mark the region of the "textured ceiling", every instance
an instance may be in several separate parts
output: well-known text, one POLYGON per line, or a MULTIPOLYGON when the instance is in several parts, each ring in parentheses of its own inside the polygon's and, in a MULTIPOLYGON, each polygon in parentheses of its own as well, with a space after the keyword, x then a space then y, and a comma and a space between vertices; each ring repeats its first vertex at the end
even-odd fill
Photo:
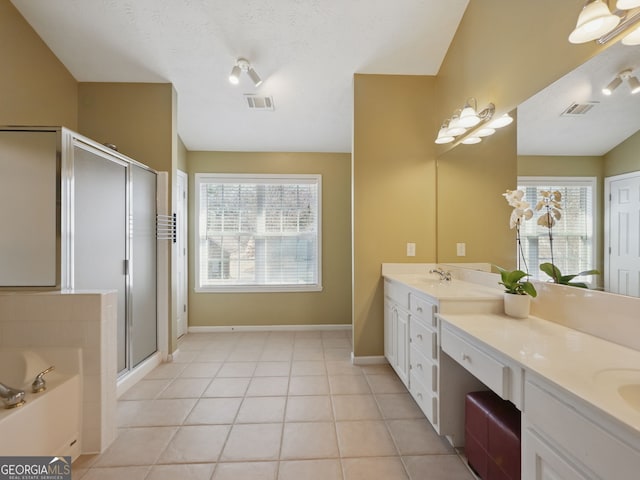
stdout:
POLYGON ((619 43, 610 47, 532 97, 518 107, 518 153, 522 155, 547 155, 600 156, 606 153, 640 129, 640 94, 631 95, 626 81, 616 89, 611 96, 605 96, 601 91, 615 76, 619 72, 628 68, 633 68, 633 74, 640 78, 640 47, 630 47, 619 43), (583 103, 594 102, 592 107, 586 114, 578 116, 560 116, 573 103, 583 103))
POLYGON ((77 80, 83 82, 171 82, 178 93, 178 131, 189 150, 288 151, 351 151, 353 73, 436 75, 469 0, 79 0, 11 0, 16 7, 77 80), (247 57, 264 81, 257 89, 244 74, 235 88, 226 80, 237 57, 247 57), (254 93, 273 96, 275 111, 248 111, 242 93, 254 93))

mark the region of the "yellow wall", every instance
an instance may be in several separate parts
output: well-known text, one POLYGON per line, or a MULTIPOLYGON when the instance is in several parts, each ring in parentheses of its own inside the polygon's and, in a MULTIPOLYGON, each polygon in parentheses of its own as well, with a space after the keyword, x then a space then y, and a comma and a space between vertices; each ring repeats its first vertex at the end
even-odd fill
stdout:
POLYGON ((605 155, 605 176, 610 176, 633 172, 640 170, 640 130, 605 155))
POLYGON ((339 153, 255 153, 233 152, 187 152, 187 163, 189 178, 189 234, 190 242, 189 277, 189 326, 268 325, 341 324, 351 324, 351 256, 350 233, 351 217, 349 209, 351 191, 350 155, 339 153), (194 261, 196 246, 194 235, 195 196, 194 173, 259 173, 322 174, 322 222, 323 290, 319 292, 277 293, 195 293, 195 266, 194 261))
POLYGON ((72 129, 77 129, 77 83, 73 77, 8 0, 0 0, 0 49, 2 62, 0 78, 0 89, 2 96, 0 103, 0 125, 30 125, 65 126, 72 129))
POLYGON ((354 284, 353 301, 354 355, 359 356, 381 355, 383 351, 383 288, 380 274, 381 262, 434 262, 436 253, 435 234, 435 202, 436 172, 433 136, 439 122, 433 118, 432 109, 436 99, 433 77, 416 76, 354 75, 353 186, 353 280, 354 284), (406 257, 406 242, 416 242, 416 257, 406 257))

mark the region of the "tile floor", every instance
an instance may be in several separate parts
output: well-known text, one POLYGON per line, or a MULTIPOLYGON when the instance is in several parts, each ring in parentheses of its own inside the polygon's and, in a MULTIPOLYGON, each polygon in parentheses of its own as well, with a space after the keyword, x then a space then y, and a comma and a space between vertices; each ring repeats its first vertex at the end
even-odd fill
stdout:
POLYGON ((162 364, 122 396, 118 404, 118 438, 102 455, 83 455, 73 465, 73 478, 85 480, 162 480, 166 479, 219 480, 474 480, 473 476, 449 444, 436 434, 393 371, 387 365, 355 366, 350 363, 351 331, 326 331, 190 334, 179 341, 179 353, 173 363, 162 364))

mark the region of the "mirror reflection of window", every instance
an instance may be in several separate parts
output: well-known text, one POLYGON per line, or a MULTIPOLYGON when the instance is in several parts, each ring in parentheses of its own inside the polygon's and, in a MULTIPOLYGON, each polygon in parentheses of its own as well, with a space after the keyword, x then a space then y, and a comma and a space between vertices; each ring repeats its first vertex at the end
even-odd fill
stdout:
MULTIPOLYGON (((518 189, 525 192, 525 199, 534 209, 534 217, 521 226, 521 240, 526 261, 532 278, 544 281, 550 280, 548 276, 539 270, 539 264, 551 261, 551 253, 548 228, 537 224, 537 220, 545 211, 535 211, 535 207, 541 197, 541 191, 560 191, 561 195, 562 217, 552 228, 553 248, 553 262, 563 274, 573 274, 595 268, 596 239, 594 235, 596 216, 595 197, 596 177, 518 177, 518 189)), ((592 276, 576 277, 575 281, 589 283, 595 281, 592 276)))

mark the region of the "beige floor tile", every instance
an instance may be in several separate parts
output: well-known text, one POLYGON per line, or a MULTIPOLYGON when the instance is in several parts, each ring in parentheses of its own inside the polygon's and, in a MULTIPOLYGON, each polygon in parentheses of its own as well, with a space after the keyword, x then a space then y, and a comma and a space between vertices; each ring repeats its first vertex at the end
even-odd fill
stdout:
POLYGON ((243 397, 245 394, 250 381, 249 378, 214 378, 204 393, 202 397, 243 397))
POLYGON ((313 348, 307 348, 301 347, 299 348, 294 348, 293 353, 293 360, 296 361, 309 360, 307 361, 316 360, 324 360, 324 352, 321 347, 313 348))
POLYGON ((184 350, 180 347, 178 352, 174 354, 172 359, 172 363, 189 363, 193 362, 196 358, 200 350, 184 350))
MULTIPOLYGON (((366 458, 342 459, 344 474, 344 480, 408 480, 408 477, 403 466, 402 462, 399 457, 388 457, 374 458, 366 458)), ((427 479, 431 480, 431 477, 423 477, 423 480, 427 479)))
POLYGON ((168 379, 177 377, 183 371, 187 364, 173 363, 162 363, 155 368, 148 374, 146 375, 145 379, 149 380, 152 379, 168 379))
POLYGON ((315 330, 302 330, 300 331, 296 331, 295 334, 295 340, 306 339, 321 339, 323 334, 323 331, 315 330))
POLYGON ((374 396, 370 394, 368 395, 337 395, 332 397, 335 417, 337 421, 346 420, 377 420, 382 418, 381 414, 379 410, 374 396))
POLYGON ((397 451, 385 424, 383 421, 350 421, 346 422, 336 422, 336 427, 341 457, 390 456, 397 455, 397 451))
POLYGON ((387 424, 396 445, 401 455, 445 454, 454 452, 449 443, 442 437, 438 436, 429 422, 425 419, 410 419, 406 420, 388 420, 387 424))
POLYGON ((211 381, 209 378, 178 378, 170 382, 172 383, 158 395, 158 398, 199 398, 204 392, 211 381))
POLYGON ((295 338, 295 332, 291 331, 271 331, 267 340, 267 344, 273 343, 277 343, 292 344, 295 338))
POLYGON ((426 478, 430 480, 474 480, 475 478, 457 455, 428 455, 424 456, 412 456, 402 457, 411 480, 422 480, 426 478))
POLYGON ((285 421, 288 422, 307 422, 332 421, 333 417, 331 400, 329 396, 290 396, 287 403, 285 421))
POLYGON ((184 422, 186 425, 209 424, 232 424, 235 419, 243 398, 201 398, 194 407, 184 422))
POLYGON ((254 373, 254 377, 289 376, 291 367, 291 363, 284 361, 262 361, 257 364, 256 369, 254 373))
POLYGON ((172 379, 148 379, 150 380, 143 379, 134 385, 120 397, 120 400, 135 400, 154 399, 171 383, 172 379))
POLYGON ((243 425, 234 425, 232 429, 221 457, 219 461, 244 461, 267 460, 276 460, 279 454, 282 431, 282 424, 245 424, 243 425))
POLYGON ((277 346, 275 347, 267 346, 261 355, 260 360, 263 361, 291 361, 293 353, 293 347, 285 347, 277 346))
POLYGON ((381 411, 384 419, 408 419, 415 418, 419 419, 424 418, 424 415, 409 393, 401 393, 397 394, 380 394, 375 396, 381 411))
POLYGON ((236 348, 231 352, 227 358, 227 361, 236 362, 242 362, 255 361, 260 360, 263 349, 262 344, 258 347, 248 347, 240 346, 236 348))
POLYGON ((180 427, 165 450, 159 458, 158 463, 164 464, 183 463, 193 463, 216 462, 224 445, 231 427, 227 425, 199 425, 197 426, 186 426, 180 427))
POLYGON ((80 480, 85 477, 86 474, 88 473, 89 469, 85 468, 80 468, 72 467, 72 480, 80 480))
POLYGON ((301 360, 296 360, 292 362, 291 376, 301 376, 326 375, 327 373, 324 361, 312 360, 303 361, 301 360))
POLYGON ((178 479, 191 480, 209 480, 216 464, 182 464, 180 465, 156 465, 152 467, 148 477, 144 480, 174 480, 178 479))
POLYGON ((249 396, 279 396, 286 395, 287 393, 289 381, 289 377, 255 377, 251 379, 246 395, 249 396))
POLYGON ((329 375, 328 380, 329 380, 330 390, 332 395, 357 394, 370 394, 371 390, 365 377, 360 375, 329 375))
POLYGON ((406 393, 407 389, 398 377, 394 374, 378 375, 367 375, 366 377, 373 392, 377 394, 386 393, 406 393))
POLYGON ((119 402, 117 407, 118 427, 158 426, 181 425, 197 401, 197 399, 158 399, 156 400, 145 400, 127 401, 119 402))
POLYGON ((326 376, 300 376, 296 377, 291 377, 289 384, 289 395, 325 395, 329 394, 329 384, 326 376))
POLYGON ((211 480, 276 480, 277 462, 246 462, 244 463, 219 463, 211 480))
POLYGON ((82 480, 145 480, 146 477, 151 467, 147 466, 136 466, 132 467, 121 467, 99 468, 91 468, 82 478, 82 480))
POLYGON ((225 361, 231 352, 231 348, 227 349, 220 349, 216 348, 210 350, 206 349, 199 352, 193 361, 198 362, 206 363, 210 362, 221 362, 225 361))
POLYGON ((278 480, 342 480, 342 471, 339 459, 328 459, 326 460, 309 460, 287 461, 281 461, 280 463, 278 480))
POLYGON ((116 439, 98 459, 94 465, 95 467, 122 466, 150 465, 154 464, 162 452, 166 447, 177 430, 176 428, 168 427, 149 427, 147 428, 134 428, 121 430, 116 439))
POLYGON ((227 362, 223 363, 220 369, 217 374, 217 378, 230 378, 249 377, 253 376, 256 366, 256 362, 239 362, 227 362))
POLYGON ((328 348, 324 347, 324 356, 326 360, 331 361, 335 360, 338 361, 346 361, 351 362, 351 351, 352 353, 351 347, 347 348, 328 348))
POLYGON ((223 363, 217 362, 195 362, 187 365, 183 371, 181 372, 180 377, 185 378, 213 378, 219 370, 222 364, 223 363))
POLYGON ((244 399, 235 423, 278 423, 283 421, 286 401, 286 396, 280 396, 278 397, 248 397, 244 399))
POLYGON ((308 423, 285 423, 282 444, 281 459, 312 459, 333 458, 339 455, 334 426, 333 422, 310 422, 308 423))
POLYGON ((349 359, 327 359, 326 363, 327 369, 329 375, 363 375, 362 367, 355 365, 353 365, 349 359))
POLYGON ((83 454, 78 457, 72 464, 72 469, 86 469, 91 468, 100 457, 100 454, 83 454))
POLYGON ((315 338, 296 338, 294 342, 294 349, 298 350, 305 349, 322 349, 323 345, 321 337, 317 337, 315 338))
POLYGON ((349 349, 351 352, 352 345, 351 340, 346 338, 340 337, 334 338, 323 338, 323 346, 326 350, 328 348, 332 348, 349 349))
POLYGON ((387 375, 394 374, 392 367, 387 363, 383 363, 385 364, 363 365, 362 368, 363 372, 368 375, 378 374, 382 374, 387 375))

